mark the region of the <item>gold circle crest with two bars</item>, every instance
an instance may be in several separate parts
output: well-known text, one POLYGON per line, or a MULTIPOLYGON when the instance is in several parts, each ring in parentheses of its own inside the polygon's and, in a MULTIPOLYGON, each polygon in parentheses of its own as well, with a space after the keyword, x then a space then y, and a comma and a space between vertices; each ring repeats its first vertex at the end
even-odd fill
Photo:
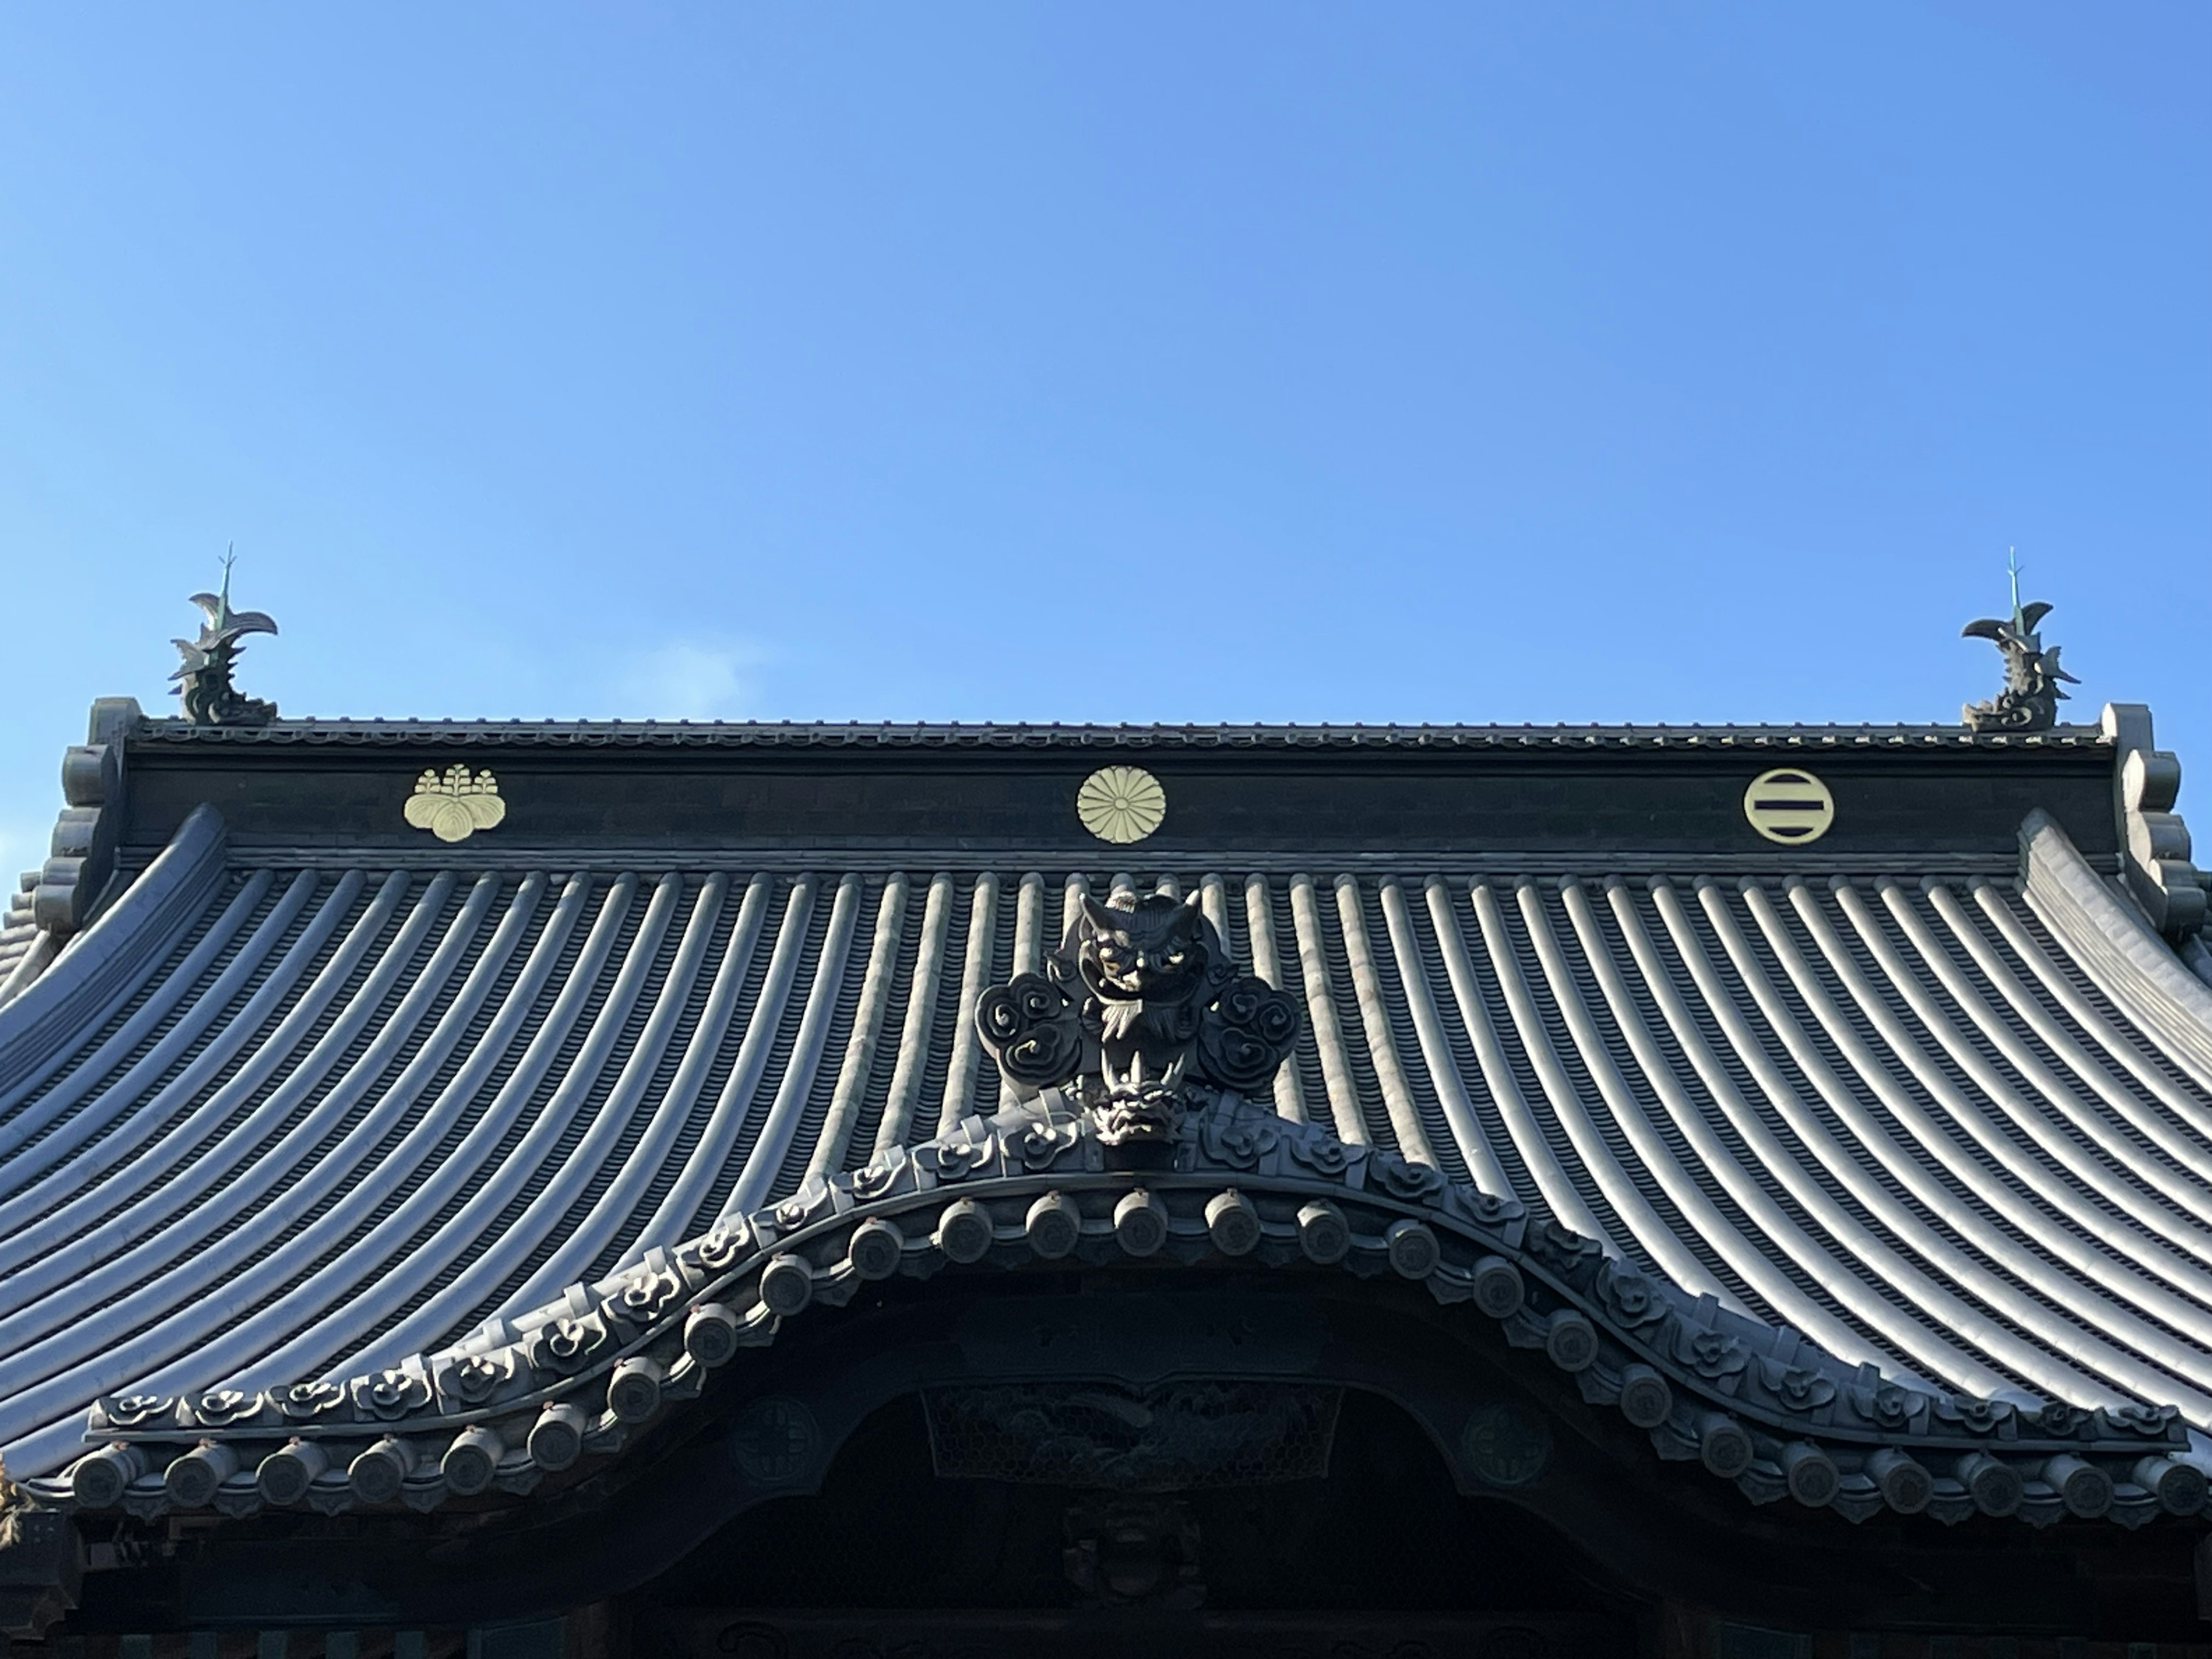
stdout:
POLYGON ((1786 845, 1805 844, 1819 839, 1832 826, 1835 812, 1833 799, 1826 786, 1811 773, 1796 769, 1774 769, 1759 775, 1747 787, 1743 800, 1744 816, 1753 829, 1767 840, 1786 845))

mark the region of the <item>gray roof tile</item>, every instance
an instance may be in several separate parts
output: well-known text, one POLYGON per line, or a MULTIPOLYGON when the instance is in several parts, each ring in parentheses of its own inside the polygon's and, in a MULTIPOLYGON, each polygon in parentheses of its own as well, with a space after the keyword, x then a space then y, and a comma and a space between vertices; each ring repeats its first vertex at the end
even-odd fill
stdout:
MULTIPOLYGON (((745 1215, 1001 1109, 1000 1082, 971 1037, 975 995, 1055 939, 1075 896, 1120 879, 1109 871, 459 871, 234 864, 204 817, 0 1020, 0 1445, 12 1474, 44 1474, 80 1453, 87 1407, 117 1393, 185 1395, 365 1376, 455 1344, 497 1342, 547 1304, 745 1215)), ((1721 1312, 1801 1333, 1836 1360, 1944 1392, 2111 1408, 2165 1403, 2212 1427, 2212 994, 2158 969, 2157 945, 2051 824, 2031 824, 2028 884, 1910 869, 1818 884, 1787 878, 1444 877, 1415 867, 1298 877, 1193 869, 1143 876, 1196 888, 1251 959, 1310 1013, 1273 1107, 1547 1213, 1721 1312)))

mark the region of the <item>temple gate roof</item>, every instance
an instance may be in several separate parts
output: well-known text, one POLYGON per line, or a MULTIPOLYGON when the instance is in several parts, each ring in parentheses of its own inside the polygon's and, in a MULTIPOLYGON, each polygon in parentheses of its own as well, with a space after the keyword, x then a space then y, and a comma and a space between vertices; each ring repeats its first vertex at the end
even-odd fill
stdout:
POLYGON ((1036 1206, 1060 1203, 1078 1260, 1200 1259, 1224 1248, 1218 1196, 1246 1205, 1255 1261, 1413 1278, 1476 1307, 1680 1455, 1762 1498, 2138 1521, 2203 1492, 2189 1449, 2212 1408, 2212 989, 2200 975, 2202 893, 2144 714, 2026 733, 1945 727, 766 726, 301 721, 196 726, 105 704, 65 776, 72 807, 0 945, 0 1436, 9 1472, 53 1502, 251 1508, 279 1497, 255 1472, 286 1445, 330 1442, 299 1486, 321 1508, 527 1493, 700 1387, 703 1372, 874 1276, 1008 1266, 1046 1255, 1036 1206), (1303 1018, 1291 1057, 1267 1085, 1209 1106, 1142 1191, 1149 1221, 1073 1107, 1002 1079, 975 1027, 978 1000, 1060 947, 1084 903, 1190 896, 1241 965, 1292 998, 1303 1018), (1885 1450, 1936 1473, 1891 1480, 1885 1450))

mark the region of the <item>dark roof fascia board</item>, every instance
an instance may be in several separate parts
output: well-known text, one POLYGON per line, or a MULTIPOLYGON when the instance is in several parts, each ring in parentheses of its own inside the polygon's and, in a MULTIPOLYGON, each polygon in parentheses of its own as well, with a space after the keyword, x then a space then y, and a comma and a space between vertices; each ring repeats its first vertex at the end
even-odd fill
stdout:
POLYGON ((218 805, 231 824, 234 850, 315 849, 410 863, 428 838, 404 821, 400 808, 422 776, 459 764, 494 772, 508 810, 503 824, 467 847, 548 866, 636 851, 644 864, 752 855, 961 866, 976 862, 1180 868, 1209 855, 1229 867, 1303 868, 1383 856, 1473 872, 1854 869, 1951 867, 1995 874, 2012 866, 2021 816, 2045 808, 2092 858, 2113 854, 2112 750, 2095 733, 2070 746, 1837 744, 1790 749, 1576 740, 1523 746, 1510 728, 1459 732, 1452 743, 1203 744, 1186 739, 1127 757, 1156 772, 1173 804, 1158 834, 1126 849, 1085 837, 1073 805, 1083 776, 1110 757, 1073 743, 927 744, 813 741, 840 728, 789 728, 790 742, 750 743, 741 734, 781 728, 720 728, 730 744, 536 747, 492 732, 391 726, 376 742, 347 744, 150 739, 132 749, 125 860, 144 860, 199 803, 218 805), (1778 765, 1813 769, 1835 793, 1838 823, 1817 847, 1770 843, 1744 820, 1746 787, 1778 765))

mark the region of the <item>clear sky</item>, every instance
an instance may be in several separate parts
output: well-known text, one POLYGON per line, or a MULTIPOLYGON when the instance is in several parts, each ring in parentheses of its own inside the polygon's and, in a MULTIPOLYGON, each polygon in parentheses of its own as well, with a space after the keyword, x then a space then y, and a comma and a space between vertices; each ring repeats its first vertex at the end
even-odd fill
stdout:
POLYGON ((0 734, 0 868, 42 857, 60 755, 100 694, 170 708, 164 681, 227 541, 239 549, 238 601, 276 613, 283 635, 251 643, 240 683, 293 714, 1319 720, 1944 720, 1997 684, 1997 653, 1958 628, 2005 605, 2005 550, 2016 546, 2091 720, 2106 699, 2141 700, 2211 788, 2212 6, 2175 3, 1676 3, 632 4, 11 6, 0 17, 0 574, 6 575, 9 708, 0 734))

